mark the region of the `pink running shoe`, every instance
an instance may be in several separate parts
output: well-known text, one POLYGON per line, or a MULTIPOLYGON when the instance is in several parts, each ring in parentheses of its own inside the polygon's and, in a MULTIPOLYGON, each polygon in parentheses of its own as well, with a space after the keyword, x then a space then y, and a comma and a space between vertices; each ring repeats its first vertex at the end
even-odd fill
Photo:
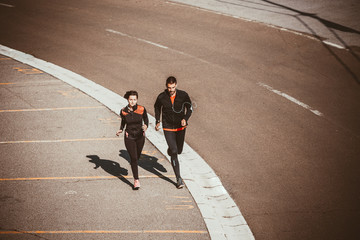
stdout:
POLYGON ((134 190, 138 190, 140 187, 140 181, 137 179, 135 179, 134 182, 134 190))

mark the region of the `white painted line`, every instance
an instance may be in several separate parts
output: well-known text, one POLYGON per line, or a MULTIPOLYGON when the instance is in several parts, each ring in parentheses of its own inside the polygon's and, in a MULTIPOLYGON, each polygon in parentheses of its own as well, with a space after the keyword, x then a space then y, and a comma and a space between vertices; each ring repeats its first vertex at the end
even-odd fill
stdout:
POLYGON ((110 29, 106 29, 106 31, 112 33, 120 35, 124 37, 126 37, 140 41, 146 43, 159 47, 165 49, 172 51, 185 56, 196 59, 202 62, 213 65, 213 64, 205 60, 194 56, 174 49, 172 49, 166 46, 156 43, 140 38, 132 36, 129 35, 121 32, 110 29))
POLYGON ((110 29, 107 29, 105 30, 111 33, 118 34, 122 36, 138 40, 139 41, 147 43, 161 48, 167 49, 169 48, 160 44, 155 43, 150 41, 135 37, 129 35, 121 32, 110 29))
MULTIPOLYGON (((199 208, 208 229, 211 238, 215 240, 230 240, 234 239, 251 240, 255 239, 247 223, 236 204, 230 196, 215 173, 202 157, 195 152, 187 143, 185 143, 183 153, 179 156, 179 160, 182 164, 181 166, 185 184, 192 195, 199 208)), ((127 100, 115 93, 77 74, 48 62, 36 58, 32 56, 4 46, 0 45, 0 54, 10 57, 16 60, 37 68, 71 85, 94 98, 118 115, 121 108, 127 104, 127 100)), ((149 114, 149 127, 147 131, 147 139, 165 156, 170 160, 167 154, 167 145, 162 131, 155 131, 155 118, 149 114)))
POLYGON ((332 43, 328 41, 322 41, 323 43, 327 45, 332 46, 339 49, 347 49, 345 47, 334 43, 332 43))
POLYGON ((319 116, 323 116, 323 114, 317 110, 312 109, 311 107, 304 103, 294 98, 289 95, 278 90, 273 89, 272 87, 260 82, 259 81, 258 85, 265 88, 270 91, 277 94, 277 95, 281 96, 302 107, 310 111, 316 115, 319 116))
POLYGON ((0 2, 0 6, 11 7, 9 8, 15 7, 15 6, 7 4, 1 3, 0 2))

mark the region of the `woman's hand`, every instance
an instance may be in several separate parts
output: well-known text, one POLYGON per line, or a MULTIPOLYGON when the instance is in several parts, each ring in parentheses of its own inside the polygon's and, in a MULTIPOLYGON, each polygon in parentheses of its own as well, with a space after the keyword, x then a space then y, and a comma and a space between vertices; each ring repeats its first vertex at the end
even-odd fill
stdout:
POLYGON ((148 127, 146 126, 148 125, 143 125, 142 128, 144 132, 146 131, 148 127))
POLYGON ((123 131, 124 130, 119 130, 116 132, 116 136, 119 136, 123 131))
POLYGON ((183 127, 186 126, 187 123, 185 119, 182 119, 181 124, 183 127))

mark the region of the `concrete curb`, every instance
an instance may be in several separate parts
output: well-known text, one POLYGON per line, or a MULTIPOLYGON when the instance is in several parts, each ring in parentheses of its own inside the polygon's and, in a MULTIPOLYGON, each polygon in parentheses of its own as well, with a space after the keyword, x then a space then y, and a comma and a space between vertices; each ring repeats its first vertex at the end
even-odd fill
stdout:
MULTIPOLYGON (((255 238, 254 237, 239 209, 222 184, 220 180, 211 168, 189 145, 185 143, 183 152, 179 158, 181 165, 181 169, 185 184, 189 190, 198 206, 206 224, 211 238, 215 240, 236 239, 250 240, 255 238)), ((115 93, 77 74, 48 62, 36 58, 28 54, 0 45, 0 54, 10 57, 18 61, 39 69, 65 82, 92 97, 107 107, 116 114, 119 114, 121 107, 127 104, 127 100, 115 93)), ((162 131, 155 131, 155 121, 154 117, 149 115, 150 125, 147 132, 147 138, 160 152, 170 160, 167 154, 167 146, 162 131)))

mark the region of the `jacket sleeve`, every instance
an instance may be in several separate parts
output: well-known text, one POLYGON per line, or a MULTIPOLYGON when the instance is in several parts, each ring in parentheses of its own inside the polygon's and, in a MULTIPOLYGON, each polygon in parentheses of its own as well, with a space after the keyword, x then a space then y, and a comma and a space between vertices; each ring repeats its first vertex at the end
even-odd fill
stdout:
POLYGON ((189 95, 188 96, 187 92, 184 100, 186 111, 184 118, 186 121, 187 122, 190 117, 192 113, 192 105, 189 95))
POLYGON ((125 117, 122 113, 122 109, 120 112, 121 121, 120 130, 123 130, 125 126, 126 122, 125 117))
POLYGON ((148 127, 149 123, 147 112, 145 107, 144 106, 144 110, 142 118, 143 117, 144 124, 148 127))
POLYGON ((160 122, 160 118, 162 106, 161 102, 161 98, 160 96, 162 95, 159 95, 156 100, 155 104, 154 105, 155 114, 156 124, 160 122))

